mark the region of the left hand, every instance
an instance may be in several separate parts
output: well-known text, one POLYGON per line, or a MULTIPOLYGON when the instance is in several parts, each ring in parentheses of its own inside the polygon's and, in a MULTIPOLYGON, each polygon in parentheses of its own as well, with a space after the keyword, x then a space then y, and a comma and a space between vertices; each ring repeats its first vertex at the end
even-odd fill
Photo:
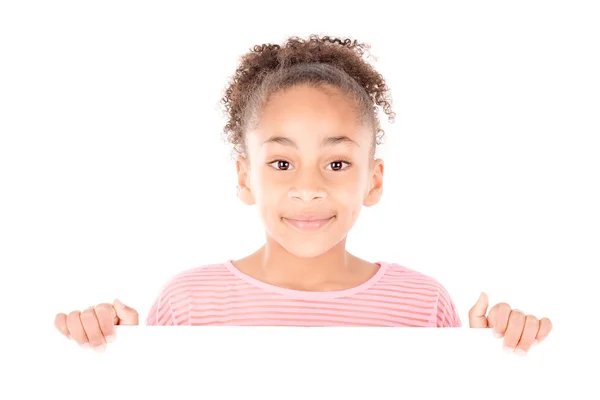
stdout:
POLYGON ((493 306, 486 318, 486 313, 488 306, 488 296, 483 292, 476 303, 469 311, 469 323, 471 328, 492 328, 496 337, 500 338, 504 337, 504 348, 508 351, 521 355, 526 354, 530 349, 532 345, 540 342, 546 338, 552 329, 552 322, 547 318, 538 319, 532 315, 526 315, 519 310, 513 309, 506 303, 499 303, 493 306))

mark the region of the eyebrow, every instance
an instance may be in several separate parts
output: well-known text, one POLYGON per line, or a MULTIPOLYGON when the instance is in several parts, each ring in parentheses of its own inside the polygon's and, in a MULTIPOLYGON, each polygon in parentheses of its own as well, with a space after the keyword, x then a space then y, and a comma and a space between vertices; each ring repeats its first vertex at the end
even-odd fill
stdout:
MULTIPOLYGON (((322 147, 327 146, 332 146, 341 143, 352 143, 360 147, 358 143, 347 136, 336 136, 328 137, 324 139, 321 145, 322 147)), ((263 142, 263 145, 270 143, 277 143, 281 145, 297 148, 297 144, 291 139, 285 137, 279 136, 273 136, 263 142)))

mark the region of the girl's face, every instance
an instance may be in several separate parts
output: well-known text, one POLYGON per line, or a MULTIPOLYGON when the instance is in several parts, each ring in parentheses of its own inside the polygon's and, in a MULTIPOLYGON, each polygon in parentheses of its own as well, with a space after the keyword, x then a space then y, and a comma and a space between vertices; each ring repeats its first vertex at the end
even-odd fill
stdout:
POLYGON ((372 158, 373 129, 361 123, 353 105, 341 92, 329 87, 319 89, 306 86, 298 86, 273 95, 261 112, 259 122, 256 128, 246 133, 247 159, 240 157, 237 162, 240 197, 246 204, 256 204, 268 235, 289 252, 299 257, 315 257, 325 253, 344 239, 356 221, 363 205, 368 206, 376 204, 381 196, 383 168, 383 162, 372 158))

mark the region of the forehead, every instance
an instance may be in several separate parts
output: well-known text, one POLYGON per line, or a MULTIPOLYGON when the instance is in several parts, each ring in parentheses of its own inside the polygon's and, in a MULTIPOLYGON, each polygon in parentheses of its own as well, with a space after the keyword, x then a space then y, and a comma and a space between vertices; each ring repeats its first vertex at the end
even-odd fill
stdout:
POLYGON ((371 132, 363 122, 354 102, 344 94, 335 88, 326 86, 317 88, 303 85, 294 87, 271 95, 261 111, 256 127, 250 135, 259 140, 263 141, 274 135, 289 137, 298 142, 321 142, 325 137, 334 136, 347 136, 357 142, 370 142, 371 132))

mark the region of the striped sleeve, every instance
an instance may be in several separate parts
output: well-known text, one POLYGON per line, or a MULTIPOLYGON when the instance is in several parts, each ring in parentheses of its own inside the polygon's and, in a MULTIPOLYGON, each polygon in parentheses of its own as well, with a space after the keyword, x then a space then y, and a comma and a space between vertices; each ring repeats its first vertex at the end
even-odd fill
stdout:
POLYGON ((149 326, 156 326, 177 325, 174 316, 171 305, 171 301, 168 295, 168 289, 170 285, 165 285, 160 292, 151 307, 146 318, 145 324, 149 326))
POLYGON ((455 305, 451 297, 443 285, 439 284, 438 298, 437 307, 437 312, 436 327, 461 327, 462 323, 459 315, 455 305))

